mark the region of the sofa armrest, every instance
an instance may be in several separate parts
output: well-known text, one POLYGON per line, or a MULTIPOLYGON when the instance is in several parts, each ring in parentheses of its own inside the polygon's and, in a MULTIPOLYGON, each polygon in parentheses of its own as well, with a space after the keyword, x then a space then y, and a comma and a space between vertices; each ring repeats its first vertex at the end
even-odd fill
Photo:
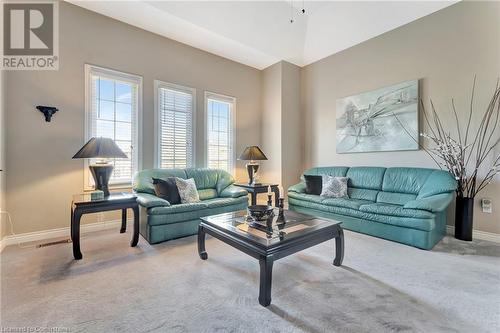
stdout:
POLYGON ((167 207, 171 205, 168 201, 151 194, 145 193, 136 193, 137 197, 137 200, 138 204, 146 208, 161 207, 167 207))
POLYGON ((248 193, 245 189, 241 188, 238 187, 233 185, 229 185, 223 190, 221 192, 219 196, 223 198, 236 198, 244 196, 246 196, 248 193))
POLYGON ((288 190, 290 192, 302 193, 306 193, 306 186, 305 182, 301 182, 301 183, 296 184, 289 187, 288 190))
POLYGON ((404 205, 404 208, 419 209, 429 211, 434 213, 444 211, 453 199, 453 193, 443 193, 441 194, 433 195, 425 198, 413 200, 408 202, 404 205))

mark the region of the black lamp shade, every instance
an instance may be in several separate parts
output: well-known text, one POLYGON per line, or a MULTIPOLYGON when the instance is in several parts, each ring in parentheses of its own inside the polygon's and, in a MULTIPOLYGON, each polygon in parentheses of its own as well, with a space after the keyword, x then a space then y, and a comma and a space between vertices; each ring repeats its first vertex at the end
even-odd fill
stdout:
MULTIPOLYGON (((112 139, 100 137, 92 137, 73 157, 73 159, 86 158, 128 158, 126 154, 120 149, 112 139)), ((105 163, 98 163, 94 165, 89 165, 89 168, 94 179, 95 188, 103 191, 105 196, 109 196, 110 193, 108 183, 113 171, 113 165, 105 163)))
POLYGON ((93 137, 72 157, 73 159, 82 158, 128 158, 126 154, 119 148, 113 140, 109 138, 99 137, 93 137))
POLYGON ((248 146, 243 152, 238 159, 241 160, 267 160, 267 158, 260 148, 257 146, 248 146))

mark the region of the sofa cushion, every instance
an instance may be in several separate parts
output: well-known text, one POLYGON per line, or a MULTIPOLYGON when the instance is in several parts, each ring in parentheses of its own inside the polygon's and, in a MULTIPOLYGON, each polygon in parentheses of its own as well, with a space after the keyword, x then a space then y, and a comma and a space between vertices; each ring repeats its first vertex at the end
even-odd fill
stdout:
POLYGON ((306 186, 305 192, 308 194, 320 195, 322 191, 322 178, 325 176, 313 175, 304 175, 305 182, 306 186))
POLYGON ((335 198, 348 197, 347 192, 347 185, 348 177, 335 177, 326 175, 322 175, 322 186, 321 197, 326 198, 335 198))
POLYGON ((200 189, 202 190, 198 190, 198 192, 200 200, 205 200, 212 199, 217 197, 217 191, 214 189, 200 189))
POLYGON ((167 177, 166 179, 152 178, 152 180, 154 187, 155 195, 158 197, 168 201, 171 204, 180 204, 181 200, 176 183, 175 178, 173 177, 167 177))
POLYGON ((212 208, 229 206, 237 204, 246 203, 248 203, 248 198, 246 197, 239 197, 235 198, 218 198, 210 199, 202 201, 204 203, 208 205, 208 208, 212 208))
POLYGON ((314 195, 310 194, 293 192, 288 192, 288 197, 290 198, 294 198, 299 200, 303 200, 307 202, 312 202, 321 203, 324 198, 322 198, 318 195, 314 195))
POLYGON ((372 213, 376 214, 402 217, 419 218, 432 218, 435 216, 432 213, 424 210, 405 208, 402 206, 383 203, 372 203, 374 204, 361 205, 359 209, 364 212, 372 213))
POLYGON ((377 196, 376 202, 383 203, 402 205, 406 204, 408 202, 416 199, 416 194, 400 193, 386 192, 380 191, 377 196))
MULTIPOLYGON (((381 223, 388 224, 425 231, 430 231, 434 229, 436 225, 434 218, 421 218, 405 217, 379 214, 338 206, 330 206, 320 203, 311 202, 293 198, 289 198, 289 206, 295 206, 302 207, 335 214, 363 219, 368 223, 371 221, 381 223)), ((360 208, 364 206, 363 204, 360 208)))
POLYGON ((349 208, 358 210, 361 205, 362 205, 374 203, 372 201, 356 199, 346 198, 329 198, 322 200, 322 204, 329 206, 335 206, 349 208))
POLYGON ((454 178, 448 171, 440 170, 434 170, 427 179, 423 186, 421 188, 418 194, 418 198, 424 198, 443 193, 449 193, 455 191, 457 187, 457 182, 454 178))
POLYGON ((364 189, 381 190, 382 188, 382 184, 386 168, 378 167, 350 167, 346 175, 349 179, 349 187, 360 188, 364 189))
POLYGON ((349 168, 340 166, 341 167, 317 167, 309 169, 304 172, 304 175, 326 175, 338 177, 345 177, 349 168))
POLYGON ((227 206, 210 208, 207 207, 203 209, 196 210, 169 214, 149 215, 148 218, 148 223, 150 226, 170 224, 177 223, 185 223, 186 221, 190 221, 198 219, 201 217, 224 213, 233 211, 244 210, 247 206, 247 202, 227 206))
POLYGON ((176 177, 186 179, 186 174, 184 169, 146 169, 138 172, 134 175, 133 186, 133 190, 137 192, 155 194, 153 182, 153 178, 164 179, 168 177, 176 177))
POLYGON ((348 188, 348 195, 350 198, 364 200, 368 200, 374 202, 376 201, 377 196, 379 192, 378 190, 361 189, 353 188, 348 188))
POLYGON ((406 168, 399 167, 395 168, 389 168, 387 169, 384 177, 382 190, 387 192, 408 193, 417 195, 424 184, 430 175, 433 171, 433 169, 417 168, 406 168))
POLYGON ((179 204, 166 207, 157 207, 149 208, 147 212, 148 214, 152 215, 156 215, 169 214, 186 212, 199 210, 201 209, 208 208, 208 204, 204 202, 196 202, 198 203, 179 204))

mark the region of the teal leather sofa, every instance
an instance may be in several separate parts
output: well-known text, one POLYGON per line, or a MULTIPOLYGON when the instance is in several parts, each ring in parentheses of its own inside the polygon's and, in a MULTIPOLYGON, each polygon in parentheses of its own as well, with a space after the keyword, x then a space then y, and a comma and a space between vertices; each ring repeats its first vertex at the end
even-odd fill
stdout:
POLYGON ((343 228, 414 246, 423 249, 430 249, 443 238, 446 232, 446 209, 454 197, 453 193, 457 186, 454 178, 446 171, 422 168, 407 168, 397 167, 393 168, 371 167, 317 167, 304 171, 305 175, 326 175, 348 177, 348 192, 349 198, 323 198, 318 195, 305 194, 305 181, 292 186, 288 189, 288 200, 290 209, 312 215, 342 221, 343 228))
POLYGON ((151 244, 158 243, 168 240, 196 234, 201 217, 228 212, 246 209, 248 202, 247 191, 233 185, 235 179, 224 170, 187 168, 189 169, 150 169, 139 171, 134 177, 133 188, 137 195, 137 200, 140 206, 140 234, 151 244), (155 196, 154 187, 152 181, 152 177, 157 178, 177 177, 185 179, 194 178, 201 201, 197 203, 171 205, 168 201, 155 196))

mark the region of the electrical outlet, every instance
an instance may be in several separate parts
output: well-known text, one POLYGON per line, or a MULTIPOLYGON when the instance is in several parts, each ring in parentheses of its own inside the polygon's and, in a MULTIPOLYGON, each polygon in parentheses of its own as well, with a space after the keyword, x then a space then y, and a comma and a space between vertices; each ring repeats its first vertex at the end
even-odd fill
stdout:
POLYGON ((491 199, 487 198, 482 198, 481 201, 482 212, 485 213, 492 213, 492 203, 491 199))

